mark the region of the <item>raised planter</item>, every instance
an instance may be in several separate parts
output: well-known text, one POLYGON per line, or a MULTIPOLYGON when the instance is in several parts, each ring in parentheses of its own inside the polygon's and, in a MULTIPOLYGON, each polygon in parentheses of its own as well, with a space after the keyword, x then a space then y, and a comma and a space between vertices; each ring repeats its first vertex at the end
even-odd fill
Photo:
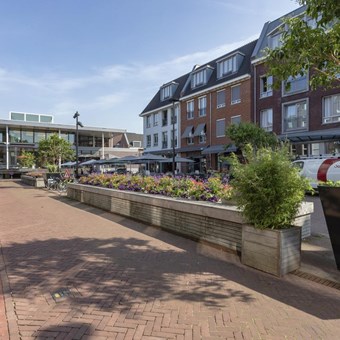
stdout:
POLYGON ((323 209, 328 230, 337 267, 338 270, 340 270, 340 187, 325 186, 319 185, 318 188, 319 194, 323 209))
POLYGON ((297 227, 294 227, 287 229, 276 230, 268 229, 263 230, 257 229, 250 225, 242 225, 242 254, 241 259, 242 263, 265 272, 278 276, 282 276, 299 268, 300 267, 301 247, 301 228, 297 227))
POLYGON ((37 188, 45 187, 44 177, 36 177, 25 175, 21 175, 21 181, 25 184, 33 186, 37 188))
MULTIPOLYGON (((105 210, 141 221, 201 242, 205 242, 218 247, 234 251, 238 253, 242 253, 242 236, 244 221, 240 212, 235 206, 226 206, 221 204, 175 199, 162 196, 130 192, 79 184, 69 184, 67 192, 68 197, 79 201, 105 210)), ((299 215, 296 220, 297 225, 303 228, 310 228, 310 215, 313 210, 313 203, 304 202, 300 210, 299 215)), ((297 228, 300 232, 302 228, 297 228)))

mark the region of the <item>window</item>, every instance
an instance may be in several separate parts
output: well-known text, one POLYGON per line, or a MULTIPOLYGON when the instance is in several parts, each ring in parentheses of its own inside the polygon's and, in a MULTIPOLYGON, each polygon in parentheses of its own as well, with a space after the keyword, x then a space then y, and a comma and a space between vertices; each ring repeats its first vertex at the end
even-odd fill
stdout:
POLYGON ((192 87, 196 87, 202 85, 204 85, 206 82, 206 69, 201 70, 193 74, 192 85, 192 87))
POLYGON ((147 135, 146 138, 146 147, 151 147, 151 135, 147 135))
POLYGON ((241 103, 239 102, 241 102, 240 91, 240 85, 236 85, 236 86, 231 87, 231 104, 241 103))
POLYGON ((39 122, 39 115, 33 114, 26 114, 26 121, 33 122, 39 122))
POLYGON ((206 134, 203 130, 199 136, 199 143, 206 143, 206 134))
POLYGON ((241 115, 237 115, 239 116, 235 116, 231 117, 231 124, 235 124, 236 125, 240 124, 241 120, 241 115))
POLYGON ((162 149, 166 149, 168 146, 168 136, 167 131, 163 131, 165 132, 162 132, 162 149))
POLYGON ((217 120, 216 121, 216 137, 225 137, 225 132, 226 128, 225 119, 219 119, 217 120))
POLYGON ((188 102, 187 103, 187 119, 190 120, 188 119, 193 119, 194 117, 194 102, 193 100, 188 102))
POLYGON ((171 130, 171 147, 175 146, 176 148, 177 146, 177 130, 175 129, 176 130, 171 130), (174 140, 174 146, 173 143, 173 138, 174 140))
POLYGON ((40 115, 40 122, 47 123, 52 123, 53 121, 53 117, 51 116, 44 115, 40 115))
POLYGON ((198 99, 198 103, 199 115, 200 117, 205 116, 206 116, 206 97, 201 97, 198 99))
POLYGON ((269 41, 269 45, 271 49, 274 49, 280 47, 282 45, 282 41, 281 40, 282 35, 283 34, 280 33, 270 36, 269 41))
POLYGON ((137 148, 141 148, 142 146, 142 145, 141 141, 132 141, 132 147, 137 148))
POLYGON ((285 104, 283 107, 283 130, 284 132, 294 130, 307 130, 307 102, 305 99, 304 101, 294 102, 296 103, 285 104))
POLYGON ((151 116, 146 116, 146 128, 150 128, 151 126, 151 116))
POLYGON ((161 90, 161 100, 163 101, 171 97, 172 93, 171 88, 172 88, 171 85, 170 85, 163 87, 161 90))
POLYGON ((273 78, 272 76, 262 76, 260 79, 260 98, 269 97, 267 96, 272 96, 273 90, 272 92, 273 78))
POLYGON ((166 126, 168 123, 168 114, 167 110, 164 110, 162 113, 162 126, 166 126))
POLYGON ((187 136, 187 144, 189 145, 194 144, 194 140, 193 136, 189 136, 188 138, 187 136))
POLYGON ((171 110, 171 124, 175 124, 177 123, 178 107, 179 106, 175 107, 175 110, 171 110))
POLYGON ((11 120, 17 120, 24 121, 25 119, 25 115, 26 114, 22 113, 11 112, 11 120))
POLYGON ((21 134, 20 130, 9 129, 9 141, 12 143, 20 143, 21 141, 21 134))
POLYGON ((157 133, 153 135, 153 146, 158 146, 158 133, 157 133))
POLYGON ((220 108, 225 107, 225 90, 220 90, 222 91, 217 91, 217 108, 220 108))
POLYGON ((330 123, 339 122, 340 120, 340 94, 336 94, 338 95, 335 95, 323 98, 323 115, 322 119, 323 119, 322 123, 330 123))
POLYGON ((221 78, 225 76, 233 73, 237 71, 237 62, 236 55, 234 56, 229 58, 221 61, 218 64, 218 78, 221 78))
POLYGON ((22 133, 22 142, 25 143, 34 143, 33 135, 33 131, 27 131, 23 130, 22 133))
POLYGON ((265 109, 267 110, 262 110, 260 113, 260 127, 267 131, 272 131, 273 129, 273 110, 271 109, 265 109))
POLYGON ((153 126, 157 126, 158 124, 158 113, 154 113, 156 114, 153 114, 153 126))
POLYGON ((287 81, 283 82, 283 95, 289 95, 301 92, 306 91, 308 90, 308 86, 307 73, 302 74, 304 75, 299 75, 295 77, 289 77, 287 81))

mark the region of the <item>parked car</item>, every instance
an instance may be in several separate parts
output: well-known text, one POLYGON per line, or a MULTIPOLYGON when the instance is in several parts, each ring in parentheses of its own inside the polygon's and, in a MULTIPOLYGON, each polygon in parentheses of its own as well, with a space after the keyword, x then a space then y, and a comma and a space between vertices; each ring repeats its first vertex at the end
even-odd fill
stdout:
POLYGON ((328 157, 324 158, 309 158, 297 160, 292 164, 300 169, 300 174, 306 178, 310 179, 312 188, 317 190, 317 187, 320 182, 333 181, 340 181, 340 157, 328 157))

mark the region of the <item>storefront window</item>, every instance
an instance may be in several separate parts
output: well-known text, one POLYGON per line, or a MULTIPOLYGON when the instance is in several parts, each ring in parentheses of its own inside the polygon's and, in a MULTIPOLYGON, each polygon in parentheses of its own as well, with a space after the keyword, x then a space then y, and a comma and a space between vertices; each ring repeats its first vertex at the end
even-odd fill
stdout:
POLYGON ((9 132, 9 139, 11 143, 20 143, 21 141, 21 135, 20 130, 18 130, 10 129, 9 132))
POLYGON ((39 141, 46 139, 46 135, 45 132, 41 132, 35 131, 34 134, 34 141, 35 143, 39 143, 39 141))
POLYGON ((22 131, 22 143, 33 143, 34 141, 33 135, 33 131, 22 131))

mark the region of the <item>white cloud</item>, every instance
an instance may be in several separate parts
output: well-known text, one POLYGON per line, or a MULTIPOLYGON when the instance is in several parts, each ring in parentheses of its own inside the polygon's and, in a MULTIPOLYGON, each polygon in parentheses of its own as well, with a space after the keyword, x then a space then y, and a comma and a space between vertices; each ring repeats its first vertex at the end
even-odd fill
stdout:
POLYGON ((90 69, 82 76, 77 75, 73 77, 59 73, 31 74, 20 74, 0 67, 0 92, 6 91, 6 95, 0 104, 1 116, 11 110, 38 112, 51 112, 56 116, 55 123, 72 124, 72 114, 77 110, 81 112, 82 118, 87 125, 102 126, 109 126, 127 129, 133 131, 141 130, 141 120, 138 116, 152 98, 159 87, 163 84, 191 71, 194 65, 205 63, 231 51, 257 37, 253 36, 244 41, 220 46, 207 51, 200 51, 155 64, 146 64, 138 63, 125 65, 121 64, 111 65, 102 68, 90 69), (119 121, 113 122, 103 120, 114 117, 119 117, 119 121))

